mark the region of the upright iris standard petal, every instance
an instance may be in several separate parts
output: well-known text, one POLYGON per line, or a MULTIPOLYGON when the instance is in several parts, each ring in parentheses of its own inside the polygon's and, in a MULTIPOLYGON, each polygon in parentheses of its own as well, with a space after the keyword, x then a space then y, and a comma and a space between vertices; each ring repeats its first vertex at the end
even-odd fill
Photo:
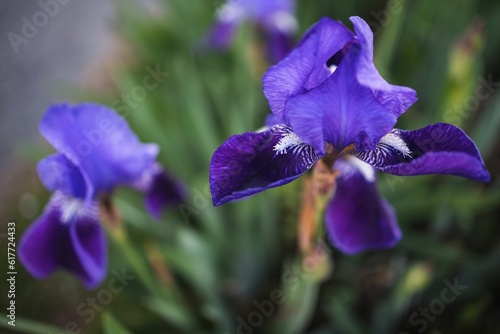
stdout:
POLYGON ((57 269, 66 269, 72 272, 82 280, 86 287, 93 288, 104 279, 107 265, 106 254, 106 238, 98 220, 98 207, 95 203, 88 207, 80 200, 56 192, 47 206, 43 214, 30 226, 21 239, 19 249, 20 259, 28 271, 37 278, 41 279, 45 278, 57 269))
POLYGON ((214 205, 220 205, 226 202, 254 194, 264 190, 291 182, 307 171, 319 158, 315 153, 313 147, 304 143, 287 125, 276 125, 265 131, 257 133, 250 132, 230 137, 227 141, 216 150, 213 156, 210 167, 210 184, 214 205))
MULTIPOLYGON (((95 191, 108 190, 119 184, 129 185, 141 177, 143 171, 153 167, 159 148, 154 144, 142 144, 131 130, 125 120, 108 107, 92 103, 84 103, 73 106, 66 104, 55 105, 49 108, 41 121, 40 130, 46 139, 62 154, 78 168, 88 183, 92 185, 95 191)), ((87 192, 87 198, 89 201, 93 194, 87 192)))
POLYGON ((79 168, 63 155, 58 153, 55 153, 45 158, 38 163, 37 170, 40 178, 44 186, 51 191, 60 191, 64 194, 79 198, 85 198, 88 188, 88 186, 79 168))
POLYGON ((278 64, 270 68, 263 77, 263 85, 264 93, 269 102, 272 112, 281 117, 285 112, 286 105, 289 98, 298 94, 305 92, 318 86, 330 75, 330 71, 326 66, 328 60, 348 43, 354 40, 354 35, 341 23, 328 18, 324 18, 310 28, 297 47, 282 61, 278 64))
POLYGON ((407 110, 417 100, 415 91, 408 87, 391 85, 381 77, 373 62, 373 34, 367 23, 359 17, 351 17, 350 19, 353 24, 357 38, 361 46, 361 52, 355 72, 358 82, 362 85, 371 89, 373 93, 380 103, 393 112, 398 117, 407 110))
POLYGON ((328 233, 334 245, 345 253, 352 254, 362 251, 388 248, 394 246, 400 239, 402 235, 398 226, 394 210, 390 205, 379 193, 375 181, 375 170, 365 163, 351 156, 345 158, 340 158, 335 164, 334 168, 340 171, 340 175, 337 179, 337 187, 334 196, 328 205, 325 216, 328 233))
POLYGON ((359 84, 355 75, 362 52, 359 45, 352 45, 335 72, 318 87, 310 92, 296 96, 288 101, 287 112, 289 123, 297 134, 307 142, 313 145, 317 152, 323 152, 324 142, 326 141, 332 144, 339 152, 353 143, 359 149, 373 148, 383 135, 390 131, 396 123, 397 117, 378 101, 370 89, 359 84))
POLYGON ((395 129, 381 139, 375 150, 355 153, 358 158, 385 172, 398 175, 449 174, 486 182, 490 180, 489 174, 474 142, 459 128, 451 124, 437 123, 418 130, 408 131, 395 129))

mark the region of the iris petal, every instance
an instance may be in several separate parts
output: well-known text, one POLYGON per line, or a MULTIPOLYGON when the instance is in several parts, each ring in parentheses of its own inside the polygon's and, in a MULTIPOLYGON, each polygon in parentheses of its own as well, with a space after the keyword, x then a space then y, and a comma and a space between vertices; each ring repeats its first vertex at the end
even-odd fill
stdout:
POLYGON ((104 232, 99 223, 97 203, 86 207, 81 201, 56 192, 43 213, 26 231, 20 241, 19 252, 20 259, 28 271, 35 277, 39 279, 45 278, 58 269, 65 269, 72 272, 83 281, 86 287, 93 288, 103 280, 105 276, 107 263, 106 256, 106 241, 104 232))
MULTIPOLYGON (((53 146, 79 169, 82 174, 92 185, 96 191, 109 190, 119 184, 131 184, 141 177, 142 173, 153 166, 158 152, 157 144, 142 144, 131 130, 125 120, 113 110, 107 107, 92 103, 83 103, 73 106, 66 104, 54 105, 47 110, 40 124, 40 131, 53 146)), ((90 200, 95 195, 87 191, 87 199, 90 200)))
POLYGON ((287 112, 290 124, 294 130, 304 141, 313 145, 316 151, 323 152, 324 142, 326 141, 332 144, 338 151, 342 151, 347 145, 355 144, 358 149, 374 148, 381 137, 392 129, 396 122, 396 116, 376 99, 371 90, 358 82, 355 75, 360 57, 362 53, 359 45, 355 44, 350 47, 348 52, 333 74, 317 88, 307 93, 296 96, 288 101, 287 112))
POLYGON ((264 93, 268 100, 272 112, 281 117, 285 112, 287 100, 291 97, 316 87, 320 84, 330 75, 330 71, 325 65, 330 58, 347 44, 354 39, 354 35, 341 23, 328 18, 324 18, 309 29, 297 47, 282 61, 268 70, 263 78, 263 85, 264 93))
POLYGON ((473 141, 459 128, 453 125, 444 123, 437 123, 418 130, 408 131, 396 129, 384 137, 374 150, 354 153, 358 158, 385 172, 396 175, 405 175, 446 174, 464 177, 485 182, 489 181, 490 177, 478 150, 473 141))
POLYGON ((216 150, 213 156, 210 167, 210 185, 214 205, 220 205, 228 201, 248 196, 270 188, 275 187, 291 182, 307 171, 319 158, 310 145, 304 144, 287 125, 275 125, 266 131, 255 133, 250 132, 230 137, 227 141, 216 150))
POLYGON ((42 182, 46 188, 52 191, 58 190, 65 194, 80 198, 85 198, 87 190, 86 180, 84 178, 78 167, 68 160, 63 154, 55 153, 45 158, 38 163, 37 167, 37 171, 42 182))
POLYGON ((185 199, 186 194, 186 190, 183 184, 159 166, 156 166, 144 190, 145 192, 145 205, 149 212, 154 218, 159 219, 163 209, 167 207, 179 204, 185 199))
POLYGON ((361 53, 355 71, 358 82, 362 85, 370 88, 377 99, 380 103, 390 110, 398 117, 407 110, 417 100, 415 91, 408 87, 391 85, 381 77, 373 62, 373 34, 367 23, 359 17, 351 17, 350 19, 354 26, 356 35, 361 45, 361 53))
POLYGON ((339 158, 333 167, 341 172, 337 180, 337 187, 334 195, 326 210, 325 219, 328 232, 333 244, 348 255, 367 250, 384 249, 394 246, 400 239, 402 234, 398 226, 394 210, 391 206, 379 193, 375 182, 375 174, 373 168, 354 157, 339 158))

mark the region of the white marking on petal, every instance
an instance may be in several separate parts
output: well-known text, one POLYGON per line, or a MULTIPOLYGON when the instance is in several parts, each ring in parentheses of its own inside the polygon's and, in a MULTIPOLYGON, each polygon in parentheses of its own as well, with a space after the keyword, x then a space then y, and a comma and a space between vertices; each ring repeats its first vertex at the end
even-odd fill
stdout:
POLYGON ((301 139, 293 132, 290 132, 280 139, 279 141, 273 148, 277 153, 278 154, 286 154, 288 149, 295 147, 303 143, 301 139))
POLYGON ((270 127, 266 125, 266 126, 261 127, 256 130, 255 132, 259 133, 264 132, 270 129, 270 127))
POLYGON ((328 67, 332 75, 336 70, 337 68, 337 66, 333 64, 328 67))
POLYGON ((405 157, 411 157, 411 151, 408 147, 404 140, 400 138, 397 134, 393 132, 390 132, 380 139, 379 144, 385 144, 398 151, 405 157))
POLYGON ((70 197, 66 197, 60 202, 61 218, 62 222, 65 223, 69 222, 75 218, 80 216, 84 214, 86 210, 83 200, 75 198, 70 197))
POLYGON ((297 134, 295 134, 289 126, 282 124, 277 124, 270 128, 275 137, 281 139, 274 145, 273 149, 276 153, 276 158, 280 155, 287 155, 287 158, 292 157, 294 163, 291 164, 293 168, 297 168, 297 172, 302 171, 309 168, 318 160, 318 156, 316 155, 312 146, 304 143, 297 134))
POLYGON ((372 166, 353 156, 349 155, 346 158, 346 160, 362 174, 365 179, 366 180, 370 182, 375 182, 376 178, 375 170, 372 166))

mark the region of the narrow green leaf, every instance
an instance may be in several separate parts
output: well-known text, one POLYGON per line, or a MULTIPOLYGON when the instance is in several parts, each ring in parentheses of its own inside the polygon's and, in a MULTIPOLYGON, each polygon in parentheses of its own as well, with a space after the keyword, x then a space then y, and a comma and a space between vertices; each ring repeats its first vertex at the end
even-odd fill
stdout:
POLYGON ((132 334, 128 329, 109 312, 105 311, 102 316, 102 324, 103 332, 106 334, 132 334))

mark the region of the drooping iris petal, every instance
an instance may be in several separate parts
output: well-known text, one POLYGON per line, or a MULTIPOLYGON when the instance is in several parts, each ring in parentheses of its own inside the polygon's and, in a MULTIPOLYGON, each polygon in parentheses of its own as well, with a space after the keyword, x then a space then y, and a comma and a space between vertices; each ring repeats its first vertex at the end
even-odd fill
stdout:
POLYGON ((276 125, 265 131, 257 133, 250 132, 239 135, 235 135, 231 137, 214 152, 210 167, 210 185, 214 205, 220 205, 228 201, 251 195, 267 189, 291 182, 307 171, 319 158, 315 153, 312 146, 303 143, 297 135, 287 125, 276 125))
POLYGON ((323 152, 325 141, 331 143, 338 152, 342 150, 347 146, 353 144, 359 149, 373 148, 383 135, 390 131, 396 123, 397 117, 377 100, 370 89, 360 84, 354 74, 362 52, 359 45, 353 44, 333 74, 324 81, 319 87, 304 94, 295 96, 288 101, 287 112, 289 123, 297 134, 306 142, 311 144, 317 152, 323 152))
POLYGON ((444 123, 437 123, 418 130, 408 131, 395 129, 383 138, 377 145, 376 150, 354 153, 358 158, 385 172, 398 175, 449 174, 486 182, 491 179, 475 144, 461 129, 453 125, 444 123))
POLYGON ((394 210, 388 202, 379 194, 375 180, 375 171, 371 166, 351 156, 336 160, 334 168, 341 172, 336 181, 337 185, 334 196, 326 209, 325 218, 328 233, 334 245, 345 253, 352 254, 362 251, 388 248, 394 246, 400 239, 402 234, 398 226, 394 210))
POLYGON ((417 100, 415 91, 408 87, 391 85, 381 77, 373 62, 373 34, 367 23, 359 17, 351 17, 350 19, 354 26, 356 35, 361 45, 361 54, 356 65, 355 71, 358 82, 362 85, 370 88, 379 102, 389 109, 398 117, 407 110, 417 100))
MULTIPOLYGON (((87 182, 89 187, 93 186, 96 191, 112 189, 116 185, 123 184, 128 185, 139 179, 144 171, 153 167, 158 151, 158 146, 154 144, 142 144, 131 130, 125 120, 110 108, 92 103, 84 103, 73 106, 67 104, 53 105, 46 112, 40 124, 40 130, 43 135, 55 148, 78 168, 87 182)), ((87 201, 94 195, 87 190, 87 201)))
POLYGON ((154 218, 159 219, 163 209, 167 207, 179 204, 185 199, 186 194, 186 190, 183 184, 171 175, 166 172, 163 168, 156 166, 150 177, 145 187, 145 205, 149 212, 154 218))
POLYGON ((21 239, 19 247, 19 253, 20 259, 28 271, 35 277, 39 279, 45 278, 58 269, 65 269, 72 272, 83 281, 86 287, 93 288, 104 279, 107 265, 106 254, 106 241, 104 232, 99 223, 98 208, 96 202, 90 206, 85 206, 82 201, 56 192, 40 217, 26 230, 21 239))
POLYGON ((353 40, 354 36, 342 23, 327 18, 323 18, 313 26, 309 30, 302 39, 298 46, 282 61, 278 64, 271 67, 266 73, 263 78, 263 85, 264 93, 269 102, 272 112, 280 116, 284 114, 287 101, 290 97, 316 87, 320 84, 330 75, 330 71, 326 66, 327 61, 336 53, 342 49, 346 44, 353 40))
POLYGON ((85 198, 87 190, 86 182, 78 167, 76 166, 63 155, 58 153, 55 153, 45 158, 38 163, 37 167, 37 171, 42 182, 46 188, 52 191, 60 191, 64 194, 79 198, 85 198))

